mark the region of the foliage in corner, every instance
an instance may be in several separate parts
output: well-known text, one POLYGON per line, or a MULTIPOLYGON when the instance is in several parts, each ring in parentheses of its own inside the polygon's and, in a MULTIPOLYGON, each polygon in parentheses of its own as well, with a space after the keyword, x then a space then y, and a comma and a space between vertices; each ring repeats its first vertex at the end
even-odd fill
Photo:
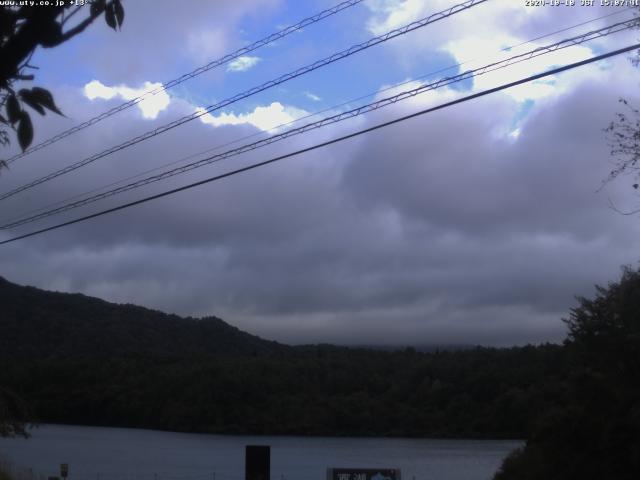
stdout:
POLYGON ((635 178, 632 187, 637 191, 640 187, 639 181, 640 179, 640 110, 632 106, 628 100, 622 98, 618 101, 629 111, 616 113, 615 118, 604 131, 608 134, 609 145, 614 167, 605 181, 611 181, 621 175, 631 175, 635 178))
MULTIPOLYGON (((627 111, 617 112, 611 122, 604 130, 607 136, 613 167, 606 179, 603 181, 603 185, 623 175, 631 175, 633 178, 631 187, 640 194, 640 110, 632 105, 627 99, 621 97, 619 101, 627 111)), ((624 211, 619 209, 611 202, 611 207, 616 211, 624 215, 634 215, 640 213, 640 208, 624 211)), ((636 28, 640 28, 640 6, 636 5, 635 23, 636 28)), ((631 60, 633 66, 640 67, 640 49, 631 60)))
POLYGON ((10 390, 4 388, 0 388, 0 437, 20 437, 29 438, 28 427, 32 425, 32 416, 29 408, 23 399, 10 390))
POLYGON ((565 320, 570 332, 564 346, 568 349, 569 375, 565 382, 567 390, 563 405, 543 412, 524 448, 515 452, 506 459, 494 480, 563 479, 635 479, 640 469, 640 270, 625 268, 620 280, 605 287, 597 287, 594 299, 578 298, 579 306, 571 310, 570 317, 565 320))
MULTIPOLYGON (((121 29, 124 19, 124 9, 120 0, 92 0, 81 6, 77 6, 72 2, 57 6, 52 1, 50 6, 0 6, 0 82, 0 144, 6 147, 10 142, 10 132, 13 131, 22 150, 27 150, 32 142, 34 133, 30 109, 44 116, 47 110, 62 115, 49 91, 40 87, 23 88, 16 91, 14 83, 34 80, 34 75, 28 72, 37 68, 29 63, 37 47, 53 48, 69 40, 82 32, 97 18, 103 14, 107 25, 115 30, 121 29)), ((6 162, 0 159, 0 169, 6 166, 6 162)))

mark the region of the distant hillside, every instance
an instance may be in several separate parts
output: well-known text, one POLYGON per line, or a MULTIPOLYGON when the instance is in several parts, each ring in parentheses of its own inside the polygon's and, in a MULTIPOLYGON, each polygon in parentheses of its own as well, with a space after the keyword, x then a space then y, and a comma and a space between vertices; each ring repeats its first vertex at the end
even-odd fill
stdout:
POLYGON ((507 458, 495 480, 554 478, 597 478, 636 479, 640 464, 640 368, 640 271, 624 270, 621 282, 598 288, 595 300, 579 298, 580 306, 571 310, 568 324, 569 336, 562 346, 550 344, 526 347, 442 349, 424 353, 415 348, 393 349, 351 348, 328 345, 286 346, 244 333, 216 318, 186 319, 130 305, 117 305, 80 295, 53 293, 0 281, 0 425, 22 425, 20 414, 7 415, 16 404, 23 413, 33 411, 40 422, 131 427, 226 434, 385 436, 452 438, 528 438, 527 445, 507 458))
POLYGON ((16 285, 0 277, 0 360, 97 359, 132 357, 149 357, 171 359, 195 357, 213 357, 241 355, 263 355, 287 352, 289 347, 248 334, 215 317, 199 319, 185 318, 129 304, 122 305, 83 295, 51 292, 35 288, 16 285))
POLYGON ((80 295, 49 292, 0 280, 0 386, 27 400, 40 422, 136 427, 208 433, 444 437, 471 438, 524 438, 538 413, 562 403, 565 349, 557 344, 498 349, 478 347, 454 351, 421 352, 413 348, 387 350, 317 345, 293 347, 267 341, 232 327, 218 318, 190 319, 131 305, 119 305, 80 295))

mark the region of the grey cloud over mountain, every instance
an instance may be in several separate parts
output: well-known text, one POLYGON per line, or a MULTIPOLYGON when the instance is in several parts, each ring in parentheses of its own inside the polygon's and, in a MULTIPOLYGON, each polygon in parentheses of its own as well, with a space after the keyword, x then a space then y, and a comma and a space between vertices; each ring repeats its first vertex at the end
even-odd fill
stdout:
MULTIPOLYGON (((572 91, 538 101, 519 124, 519 137, 507 134, 522 105, 500 94, 460 105, 248 173, 0 249, 1 276, 45 288, 81 292, 118 302, 130 302, 185 315, 216 315, 241 328, 271 338, 293 342, 386 343, 424 344, 434 342, 504 344, 561 340, 565 331, 560 319, 574 303, 573 294, 591 294, 593 284, 615 279, 620 265, 636 262, 640 229, 637 218, 619 216, 608 208, 607 195, 624 203, 633 201, 629 186, 619 181, 596 194, 610 167, 603 129, 616 111, 618 95, 634 96, 634 82, 612 89, 612 76, 578 77, 572 91)), ((83 176, 57 179, 12 200, 10 211, 17 212, 130 175, 258 130, 249 125, 215 127, 197 121, 89 166, 83 176)), ((73 143, 62 142, 49 150, 45 160, 51 169, 189 112, 194 106, 176 98, 156 120, 144 120, 135 108, 101 125, 96 131, 79 134, 73 143)), ((358 121, 297 138, 106 203, 110 205, 302 147, 421 108, 445 95, 427 100, 417 99, 358 121)), ((108 103, 85 99, 70 87, 56 92, 60 104, 73 105, 69 114, 81 118, 101 111, 108 103)), ((40 172, 45 157, 33 155, 1 178, 5 185, 17 185, 40 172)), ((38 136, 54 132, 58 125, 42 121, 38 136)))

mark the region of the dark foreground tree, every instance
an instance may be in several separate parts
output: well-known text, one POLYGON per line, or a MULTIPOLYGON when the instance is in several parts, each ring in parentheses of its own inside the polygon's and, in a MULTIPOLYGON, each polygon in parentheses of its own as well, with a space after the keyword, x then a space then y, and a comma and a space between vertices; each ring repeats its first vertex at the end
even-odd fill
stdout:
POLYGON ((12 437, 19 436, 28 437, 28 426, 33 422, 30 410, 24 400, 8 389, 0 388, 0 437, 12 437))
MULTIPOLYGON (((120 0, 96 0, 84 2, 81 6, 69 0, 55 2, 51 1, 49 5, 25 6, 0 5, 0 145, 7 146, 10 142, 10 131, 15 132, 20 146, 24 151, 31 144, 33 137, 33 128, 29 108, 44 116, 46 109, 61 115, 50 92, 42 87, 23 88, 17 89, 16 83, 35 80, 31 72, 36 68, 29 63, 33 54, 38 47, 49 48, 55 47, 69 40, 84 31, 95 19, 104 14, 106 23, 114 29, 120 28, 124 19, 124 11, 120 0)), ((9 390, 5 389, 0 385, 0 436, 27 436, 26 427, 31 417, 24 401, 9 390)), ((0 171, 6 164, 0 158, 0 171)))
POLYGON ((525 447, 506 459, 494 480, 563 479, 617 479, 637 479, 640 471, 640 271, 625 268, 620 281, 605 288, 599 286, 594 299, 578 298, 580 305, 572 310, 568 321, 569 334, 565 343, 569 355, 570 367, 566 385, 564 405, 547 412, 539 420, 525 447))
MULTIPOLYGON (((95 19, 104 14, 105 22, 114 29, 120 28, 124 19, 124 10, 120 0, 89 0, 79 5, 70 0, 56 2, 51 1, 49 5, 25 6, 0 6, 0 144, 6 146, 10 141, 10 131, 15 132, 20 146, 24 151, 31 144, 33 137, 33 128, 29 108, 44 116, 46 109, 61 115, 50 92, 42 87, 20 88, 15 87, 16 82, 34 81, 33 69, 37 68, 29 63, 33 54, 38 47, 53 48, 73 38, 84 31, 95 19)), ((0 159, 0 168, 5 164, 0 159)))

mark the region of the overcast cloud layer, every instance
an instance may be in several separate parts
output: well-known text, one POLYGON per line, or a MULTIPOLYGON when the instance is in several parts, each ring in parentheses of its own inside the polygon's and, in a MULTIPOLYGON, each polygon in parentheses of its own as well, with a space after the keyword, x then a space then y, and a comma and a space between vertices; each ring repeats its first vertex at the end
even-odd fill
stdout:
MULTIPOLYGON (((609 200, 622 208, 638 205, 628 178, 617 181, 596 193, 611 167, 604 129, 619 109, 618 97, 637 99, 638 72, 624 56, 519 88, 492 95, 168 198, 0 248, 0 274, 12 281, 60 291, 79 292, 117 302, 129 302, 184 315, 215 315, 247 331, 285 342, 387 343, 400 344, 454 343, 503 345, 562 340, 565 333, 563 322, 577 295, 592 295, 593 286, 618 278, 620 265, 638 265, 640 222, 609 209, 609 200)), ((264 130, 309 114, 313 103, 324 109, 343 100, 325 97, 329 84, 368 85, 379 71, 378 91, 388 87, 388 70, 397 70, 397 81, 410 80, 438 66, 479 58, 495 50, 611 12, 602 8, 576 8, 563 16, 498 0, 378 48, 360 81, 345 69, 300 82, 184 126, 2 203, 2 220, 242 137, 265 138, 264 130)), ((124 30, 116 35, 98 24, 79 42, 41 55, 59 105, 74 121, 91 117, 130 97, 134 89, 173 77, 271 31, 291 7, 286 1, 196 2, 199 8, 181 8, 174 2, 128 2, 124 30), (79 72, 60 84, 64 69, 79 72), (66 59, 48 65, 45 54, 66 59), (155 21, 143 20, 153 7, 155 21)), ((221 69, 142 108, 134 108, 21 161, 0 177, 2 192, 204 106, 206 102, 260 82, 301 65, 299 57, 322 58, 321 26, 259 53, 235 67, 221 69), (298 53, 276 67, 272 58, 280 47, 298 53)), ((58 218, 69 218, 304 147, 556 65, 626 45, 635 32, 585 46, 571 48, 552 57, 468 83, 462 88, 439 90, 355 120, 323 129, 58 218)), ((344 14, 352 28, 342 48, 456 2, 372 1, 344 14)), ((71 125, 49 117, 37 121, 37 142, 71 125)), ((300 17, 326 7, 333 2, 311 2, 300 17)), ((7 238, 55 220, 0 234, 7 238)), ((584 29, 615 21, 609 18, 584 29)))

